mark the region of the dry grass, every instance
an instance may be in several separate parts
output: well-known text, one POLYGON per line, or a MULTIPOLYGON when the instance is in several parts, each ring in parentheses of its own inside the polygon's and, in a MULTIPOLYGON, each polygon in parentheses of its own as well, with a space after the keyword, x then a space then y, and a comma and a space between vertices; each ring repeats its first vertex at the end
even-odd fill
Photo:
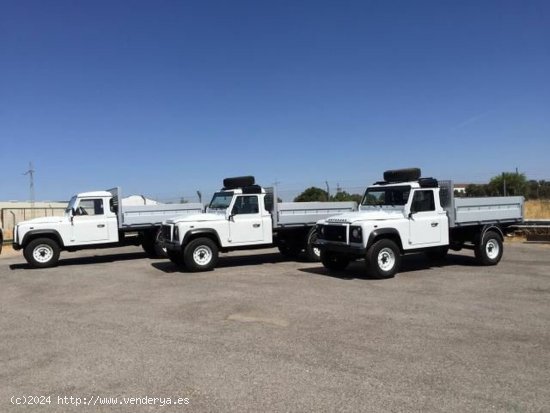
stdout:
POLYGON ((525 219, 550 219, 550 200, 530 200, 525 202, 525 219))

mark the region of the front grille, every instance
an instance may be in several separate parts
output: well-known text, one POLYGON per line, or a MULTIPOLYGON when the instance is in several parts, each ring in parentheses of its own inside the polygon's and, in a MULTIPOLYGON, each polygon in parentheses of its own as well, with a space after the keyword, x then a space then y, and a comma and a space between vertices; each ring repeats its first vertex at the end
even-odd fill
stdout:
POLYGON ((324 225, 322 238, 328 241, 343 242, 347 242, 346 231, 347 226, 339 225, 324 225))
POLYGON ((171 239, 171 232, 172 226, 170 225, 162 225, 161 230, 161 235, 164 240, 170 241, 171 239))

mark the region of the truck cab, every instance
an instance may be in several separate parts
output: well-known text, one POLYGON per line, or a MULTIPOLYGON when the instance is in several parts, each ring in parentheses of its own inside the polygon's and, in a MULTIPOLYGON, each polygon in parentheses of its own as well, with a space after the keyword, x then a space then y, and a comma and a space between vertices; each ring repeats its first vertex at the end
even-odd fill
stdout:
POLYGON ((440 189, 431 180, 391 183, 378 183, 367 188, 358 211, 345 214, 319 221, 317 226, 318 244, 322 251, 327 249, 336 250, 340 247, 348 253, 352 251, 357 256, 365 256, 368 248, 375 238, 383 235, 395 241, 401 250, 411 250, 420 248, 437 247, 449 245, 447 212, 441 206, 439 193, 440 189))
MULTIPOLYGON (((239 181, 235 183, 247 185, 236 187, 226 180, 222 190, 214 194, 211 201, 203 214, 184 216, 166 221, 163 226, 162 234, 169 258, 177 264, 184 264, 189 270, 202 271, 214 268, 217 262, 219 250, 226 251, 242 248, 273 244, 273 221, 269 208, 272 202, 266 201, 266 197, 270 199, 264 188, 253 184, 253 180, 239 181)), ((242 178, 227 178, 231 179, 244 179, 242 178)))
POLYGON ((117 216, 113 206, 111 193, 103 191, 81 193, 73 196, 69 202, 63 216, 57 217, 43 217, 21 222, 14 228, 14 248, 18 249, 36 235, 53 237, 61 242, 63 246, 69 247, 101 242, 106 243, 118 241, 118 229, 117 216))
POLYGON ((17 250, 24 248, 25 258, 34 266, 49 266, 52 262, 56 262, 61 249, 68 249, 90 245, 117 243, 119 239, 117 216, 114 210, 111 193, 106 191, 97 191, 77 194, 71 198, 63 216, 37 218, 21 222, 14 228, 13 248, 17 250))

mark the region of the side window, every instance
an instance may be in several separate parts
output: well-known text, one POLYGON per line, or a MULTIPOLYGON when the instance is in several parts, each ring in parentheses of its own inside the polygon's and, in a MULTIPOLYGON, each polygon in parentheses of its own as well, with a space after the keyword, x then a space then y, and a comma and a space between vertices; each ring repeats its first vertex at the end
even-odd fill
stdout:
POLYGON ((233 215, 246 214, 252 214, 259 213, 258 200, 258 196, 237 196, 232 212, 233 215))
POLYGON ((79 205, 76 211, 76 215, 104 215, 103 200, 101 199, 85 199, 80 201, 79 205))
POLYGON ((415 212, 434 211, 435 209, 434 196, 433 191, 427 190, 421 190, 419 191, 415 191, 411 207, 411 212, 415 212))

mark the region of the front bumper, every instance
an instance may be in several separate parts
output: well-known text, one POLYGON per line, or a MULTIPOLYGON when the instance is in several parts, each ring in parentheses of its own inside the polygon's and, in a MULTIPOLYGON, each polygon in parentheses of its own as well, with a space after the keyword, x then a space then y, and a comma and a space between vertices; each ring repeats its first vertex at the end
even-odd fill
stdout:
POLYGON ((322 251, 328 251, 348 254, 348 255, 352 256, 363 257, 366 253, 366 248, 359 246, 347 245, 349 244, 336 243, 319 239, 312 245, 317 248, 318 248, 322 251))

